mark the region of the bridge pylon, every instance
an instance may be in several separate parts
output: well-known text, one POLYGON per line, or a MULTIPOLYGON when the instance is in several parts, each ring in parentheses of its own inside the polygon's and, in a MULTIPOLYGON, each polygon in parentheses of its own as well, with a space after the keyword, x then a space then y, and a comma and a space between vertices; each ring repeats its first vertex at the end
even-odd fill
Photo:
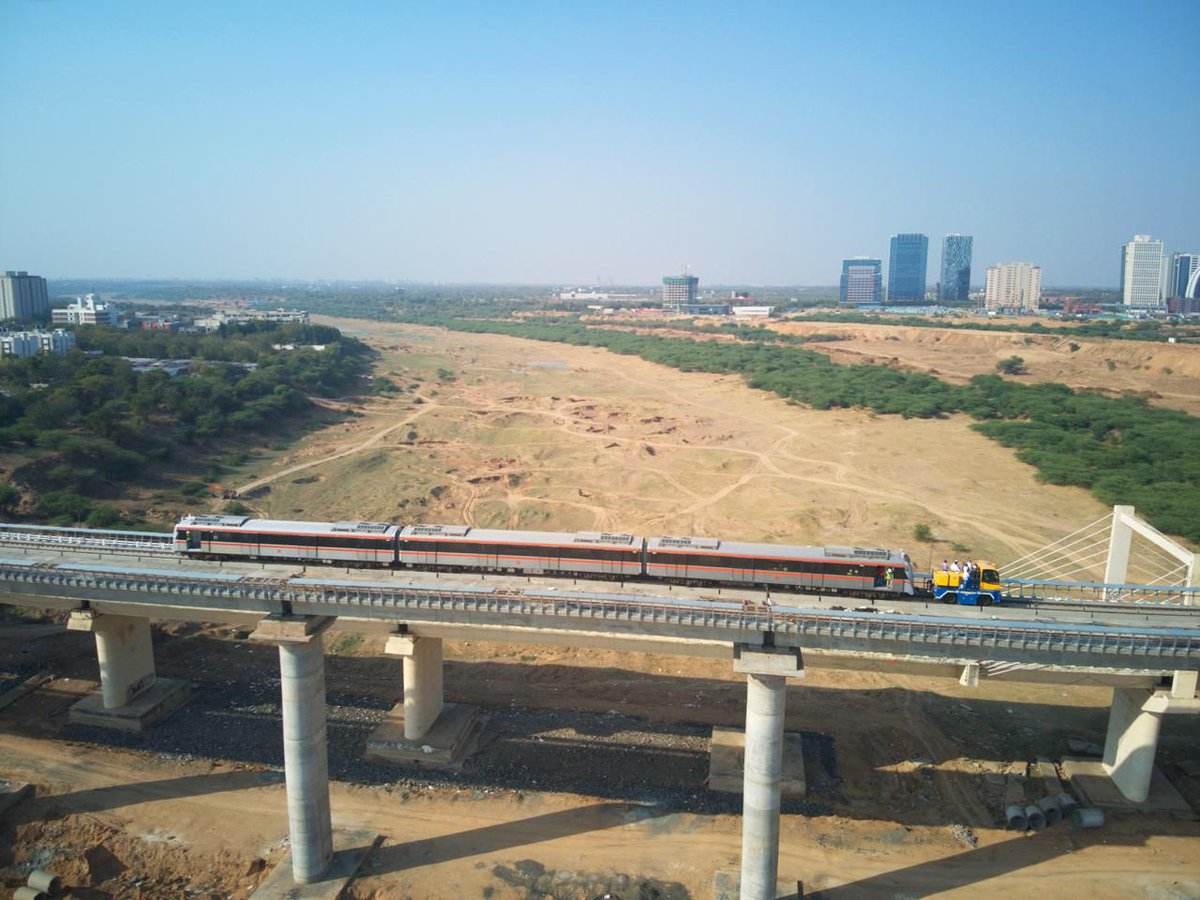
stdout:
MULTIPOLYGON (((1184 570, 1183 587, 1200 587, 1200 554, 1192 552, 1136 516, 1135 507, 1118 505, 1113 507, 1112 519, 1104 579, 1105 585, 1122 584, 1127 582, 1133 535, 1137 534, 1180 562, 1184 570)), ((1194 601, 1189 593, 1183 602, 1189 605, 1194 601)))

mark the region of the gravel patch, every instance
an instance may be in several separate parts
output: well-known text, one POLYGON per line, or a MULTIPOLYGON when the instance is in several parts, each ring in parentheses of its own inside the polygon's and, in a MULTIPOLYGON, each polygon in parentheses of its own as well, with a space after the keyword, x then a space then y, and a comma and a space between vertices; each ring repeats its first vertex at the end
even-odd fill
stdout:
MULTIPOLYGON (((330 778, 360 785, 387 785, 404 792, 422 792, 446 787, 521 792, 556 791, 655 806, 661 812, 740 813, 741 797, 706 790, 710 725, 650 722, 623 714, 510 708, 481 708, 487 720, 476 752, 465 761, 461 771, 428 770, 364 760, 366 739, 393 706, 391 701, 331 690, 327 695, 327 734, 330 778)), ((283 769, 283 753, 278 678, 251 681, 206 682, 181 710, 145 733, 127 733, 71 723, 63 727, 64 738, 104 747, 125 748, 156 754, 163 759, 227 761, 283 769)), ((782 812, 814 816, 832 813, 824 799, 835 799, 838 785, 830 738, 806 733, 805 754, 811 788, 809 800, 783 800, 782 812)))

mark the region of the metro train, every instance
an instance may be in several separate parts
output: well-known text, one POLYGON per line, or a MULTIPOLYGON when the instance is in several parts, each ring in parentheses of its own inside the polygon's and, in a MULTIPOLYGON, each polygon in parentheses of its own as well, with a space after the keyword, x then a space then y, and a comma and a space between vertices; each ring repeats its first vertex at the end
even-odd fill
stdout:
POLYGON ((909 554, 897 550, 831 546, 792 546, 728 541, 715 538, 666 536, 650 537, 604 532, 548 532, 487 529, 461 525, 281 521, 226 515, 190 515, 180 519, 173 531, 173 548, 181 554, 206 558, 301 561, 365 567, 503 573, 531 576, 559 576, 786 589, 870 596, 881 594, 913 596, 916 592, 909 554))

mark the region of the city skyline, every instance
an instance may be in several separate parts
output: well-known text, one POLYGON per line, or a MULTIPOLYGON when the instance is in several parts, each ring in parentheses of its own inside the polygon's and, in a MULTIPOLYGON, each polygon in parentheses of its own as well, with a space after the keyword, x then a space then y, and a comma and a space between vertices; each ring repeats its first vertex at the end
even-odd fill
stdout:
POLYGON ((116 5, 0 4, 0 25, 10 39, 0 63, 0 95, 9 121, 23 125, 0 155, 0 267, 40 272, 48 277, 335 280, 555 284, 655 284, 664 272, 695 264, 709 284, 836 285, 839 261, 855 253, 883 258, 888 233, 971 234, 977 268, 1001 259, 1040 259, 1049 284, 1117 287, 1114 250, 1136 233, 1154 234, 1170 252, 1200 252, 1200 184, 1191 150, 1200 142, 1200 122, 1177 114, 1176 98, 1200 81, 1200 59, 1163 37, 1157 23, 1191 12, 1185 2, 1156 3, 1157 14, 1125 19, 1116 3, 1095 3, 1089 13, 1020 2, 945 17, 934 5, 734 8, 698 2, 682 17, 654 5, 584 8, 468 3, 420 7, 216 3, 200 6, 132 2, 116 5), (885 97, 895 83, 910 85, 906 104, 878 103, 861 116, 863 96, 885 97), (1032 65, 1012 67, 1005 47, 1020 44, 1032 65), (955 108, 954 126, 920 111, 955 108), (996 121, 1023 123, 993 140, 996 121), (912 141, 880 141, 877 136, 904 131, 912 141), (663 63, 664 46, 688 48, 663 63))

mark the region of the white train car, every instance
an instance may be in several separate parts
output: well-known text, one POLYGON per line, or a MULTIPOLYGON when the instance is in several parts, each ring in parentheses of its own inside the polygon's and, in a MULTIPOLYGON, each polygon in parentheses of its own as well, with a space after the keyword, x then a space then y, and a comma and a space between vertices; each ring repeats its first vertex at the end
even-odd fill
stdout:
POLYGON ((184 517, 174 528, 174 546, 177 551, 186 555, 208 555, 254 559, 284 559, 356 565, 394 565, 396 556, 396 542, 399 526, 387 523, 349 522, 325 523, 279 520, 254 519, 242 516, 202 515, 184 517))
POLYGON ((907 554, 893 550, 852 547, 806 547, 725 541, 713 538, 664 536, 646 539, 645 570, 649 577, 685 582, 719 582, 734 585, 769 585, 835 592, 913 594, 911 565, 907 554))
POLYGON ((403 527, 398 540, 400 565, 412 567, 498 571, 532 575, 595 575, 618 578, 625 577, 633 578, 642 575, 642 539, 628 534, 539 532, 473 528, 469 526, 421 524, 403 527))

